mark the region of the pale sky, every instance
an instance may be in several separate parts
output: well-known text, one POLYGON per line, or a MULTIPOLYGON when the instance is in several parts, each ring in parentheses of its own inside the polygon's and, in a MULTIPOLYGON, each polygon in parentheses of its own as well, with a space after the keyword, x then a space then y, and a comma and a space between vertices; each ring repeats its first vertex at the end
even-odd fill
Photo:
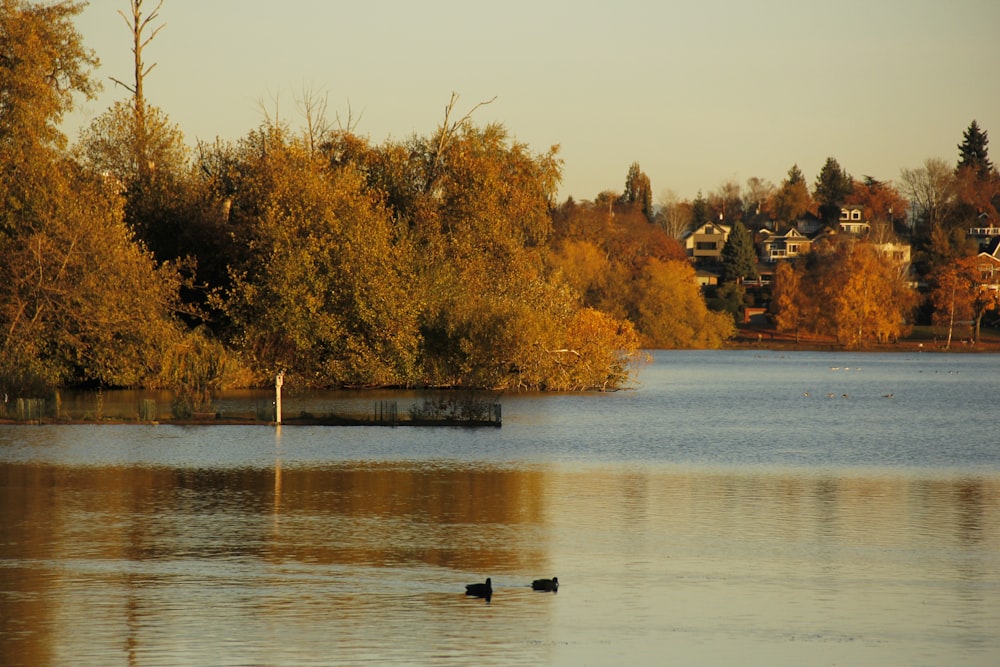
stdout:
MULTIPOLYGON (((361 118, 356 131, 375 143, 434 133, 453 91, 459 95, 457 116, 495 95, 496 100, 472 115, 478 125, 496 121, 538 154, 559 143, 564 169, 559 198, 592 199, 603 190, 622 191, 630 163, 637 162, 650 179, 656 199, 668 188, 684 199, 755 176, 779 183, 796 162, 811 184, 830 155, 853 176, 898 181, 901 168, 916 168, 933 156, 956 162, 961 135, 974 118, 990 133, 993 162, 1000 162, 1000 0, 509 0, 488 3, 469 0, 165 0, 155 24, 163 28, 143 53, 146 64, 157 64, 144 83, 148 102, 161 108, 193 145, 198 140, 237 140, 264 121, 261 103, 295 128, 302 124, 295 102, 307 89, 328 99, 328 116, 361 118)), ((103 64, 96 74, 106 85, 98 101, 82 101, 63 127, 74 141, 79 127, 128 94, 108 77, 132 82, 131 35, 118 10, 128 12, 129 0, 93 0, 75 24, 103 64)), ((145 0, 147 12, 157 0, 145 0)))

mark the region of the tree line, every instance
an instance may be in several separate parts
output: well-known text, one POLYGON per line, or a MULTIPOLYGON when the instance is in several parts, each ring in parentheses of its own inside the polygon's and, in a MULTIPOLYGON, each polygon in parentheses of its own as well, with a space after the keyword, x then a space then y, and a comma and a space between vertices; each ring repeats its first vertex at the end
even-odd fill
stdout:
POLYGON ((988 134, 974 119, 963 133, 954 165, 938 158, 928 159, 919 169, 902 169, 900 185, 866 176, 854 179, 832 156, 825 161, 811 189, 797 164, 792 166, 779 186, 751 177, 745 189, 733 181, 688 203, 666 194, 653 220, 676 236, 714 219, 731 227, 718 269, 723 283, 709 304, 734 313, 746 305, 767 305, 778 331, 831 336, 848 348, 895 340, 907 334, 916 321, 947 327, 948 346, 957 321, 973 321, 972 339, 977 341, 984 315, 1000 310, 998 291, 985 284, 979 255, 983 244, 969 229, 1000 226, 1000 176, 988 155, 988 134), (813 243, 811 252, 777 266, 773 290, 764 291, 765 304, 753 302, 757 296, 740 287, 743 280, 757 278, 755 236, 765 229, 779 233, 803 220, 836 229, 842 208, 861 207, 868 230, 860 240, 856 235, 832 234, 813 243), (912 264, 903 264, 894 255, 893 246, 910 246, 912 264))
POLYGON ((235 142, 200 143, 192 152, 165 112, 146 103, 143 83, 152 68, 143 61, 143 51, 155 35, 159 4, 149 13, 135 0, 123 16, 132 33, 135 73, 128 97, 101 114, 72 145, 58 127, 78 94, 92 98, 98 87, 91 74, 98 62, 72 24, 82 5, 66 1, 42 5, 17 0, 0 0, 0 198, 0 389, 19 396, 62 386, 163 386, 189 393, 194 401, 212 388, 266 383, 283 370, 288 383, 306 386, 462 386, 554 390, 613 389, 627 385, 640 358, 641 334, 629 319, 586 303, 553 257, 553 204, 562 169, 557 147, 536 154, 497 124, 476 126, 472 110, 461 116, 454 95, 438 128, 429 134, 376 145, 355 133, 352 123, 329 122, 323 101, 309 94, 298 100, 305 124, 296 130, 279 118, 269 118, 235 142))
MULTIPOLYGON (((796 166, 779 188, 752 178, 745 193, 731 183, 693 202, 653 202, 649 180, 637 164, 630 165, 622 194, 600 192, 593 201, 555 200, 563 166, 556 146, 535 153, 499 124, 476 125, 479 103, 463 114, 453 94, 439 126, 427 134, 376 144, 357 133, 355 119, 328 118, 325 99, 307 90, 296 100, 302 123, 297 127, 271 115, 235 142, 201 142, 192 150, 168 115, 145 100, 143 51, 157 33, 160 4, 148 13, 137 0, 122 15, 131 32, 135 69, 127 99, 115 103, 70 142, 59 128, 76 95, 92 98, 100 86, 91 73, 99 63, 72 24, 82 5, 67 0, 41 5, 19 0, 0 0, 0 389, 13 395, 37 394, 59 386, 169 387, 197 401, 214 388, 266 384, 283 370, 288 384, 304 386, 462 386, 533 390, 615 389, 628 385, 645 348, 719 347, 736 332, 733 315, 745 298, 738 281, 747 274, 745 249, 732 248, 726 291, 706 303, 679 239, 681 230, 718 216, 749 231, 743 242, 768 221, 792 221, 807 211, 826 216, 842 202, 861 201, 897 233, 907 227, 907 201, 887 182, 851 180, 831 158, 811 194, 796 166)), ((965 203, 961 169, 946 194, 930 193, 914 238, 925 238, 928 258, 946 242, 956 253, 959 210, 965 203)), ((930 166, 913 176, 913 185, 931 181, 930 166)), ((991 164, 983 178, 997 180, 991 164)))

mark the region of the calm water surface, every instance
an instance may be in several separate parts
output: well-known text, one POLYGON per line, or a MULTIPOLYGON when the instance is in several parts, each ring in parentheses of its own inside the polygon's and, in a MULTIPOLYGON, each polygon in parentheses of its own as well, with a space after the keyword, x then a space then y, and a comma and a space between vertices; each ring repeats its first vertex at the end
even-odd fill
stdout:
POLYGON ((1000 446, 996 428, 1000 355, 775 354, 763 352, 658 352, 636 390, 603 395, 505 396, 502 429, 212 426, 0 426, 0 665, 621 665, 1000 665, 1000 446), (490 603, 463 595, 464 585, 491 576, 495 593, 490 603), (562 585, 558 594, 534 593, 530 580, 557 575, 562 585))

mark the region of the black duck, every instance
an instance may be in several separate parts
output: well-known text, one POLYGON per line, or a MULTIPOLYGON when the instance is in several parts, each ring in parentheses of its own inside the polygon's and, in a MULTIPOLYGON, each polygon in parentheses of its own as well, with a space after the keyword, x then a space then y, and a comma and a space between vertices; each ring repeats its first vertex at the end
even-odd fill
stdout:
POLYGON ((532 589, 538 591, 543 591, 558 592, 558 577, 554 577, 550 579, 537 579, 532 582, 532 589))

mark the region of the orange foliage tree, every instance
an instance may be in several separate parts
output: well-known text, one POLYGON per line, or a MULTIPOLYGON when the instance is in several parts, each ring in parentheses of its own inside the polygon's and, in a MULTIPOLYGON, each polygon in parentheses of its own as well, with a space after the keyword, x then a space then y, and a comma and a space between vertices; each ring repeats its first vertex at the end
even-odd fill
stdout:
POLYGON ((901 264, 876 250, 873 245, 846 239, 806 257, 802 263, 787 269, 779 269, 776 279, 775 315, 779 330, 808 332, 833 337, 846 348, 858 350, 874 343, 891 342, 909 332, 911 314, 916 303, 916 294, 908 284, 901 264))
POLYGON ((664 261, 652 259, 645 265, 639 281, 641 297, 636 305, 635 320, 643 336, 646 347, 665 349, 678 348, 717 348, 735 334, 735 324, 732 315, 726 312, 715 312, 708 309, 696 283, 694 270, 688 262, 673 260, 664 261))
POLYGON ((553 212, 554 231, 550 261, 576 291, 585 305, 635 324, 645 346, 669 348, 680 347, 717 347, 735 332, 732 318, 727 315, 718 316, 708 311, 683 248, 678 241, 667 234, 660 225, 650 223, 637 207, 624 205, 613 195, 602 193, 594 203, 568 201, 553 212))
POLYGON ((851 193, 845 198, 845 205, 861 205, 872 224, 873 241, 884 242, 891 240, 896 229, 905 225, 909 209, 909 203, 899 192, 891 182, 883 182, 867 176, 862 180, 854 180, 851 193))
POLYGON ((929 282, 933 287, 929 297, 935 310, 932 317, 934 324, 947 328, 946 347, 950 348, 956 322, 971 321, 974 342, 979 340, 981 320, 988 311, 1000 309, 1000 295, 994 287, 983 283, 979 257, 973 256, 959 257, 948 264, 941 264, 929 277, 929 282))

